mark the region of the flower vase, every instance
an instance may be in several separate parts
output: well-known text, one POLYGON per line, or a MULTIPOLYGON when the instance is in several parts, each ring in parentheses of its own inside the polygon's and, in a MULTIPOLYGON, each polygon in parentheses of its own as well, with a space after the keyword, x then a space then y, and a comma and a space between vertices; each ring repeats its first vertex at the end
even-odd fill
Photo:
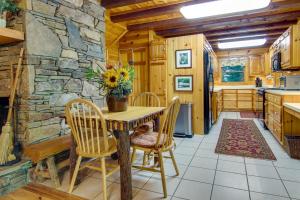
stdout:
POLYGON ((128 99, 127 95, 126 97, 119 98, 114 96, 107 96, 107 98, 106 99, 109 112, 122 112, 127 110, 128 103, 128 99))

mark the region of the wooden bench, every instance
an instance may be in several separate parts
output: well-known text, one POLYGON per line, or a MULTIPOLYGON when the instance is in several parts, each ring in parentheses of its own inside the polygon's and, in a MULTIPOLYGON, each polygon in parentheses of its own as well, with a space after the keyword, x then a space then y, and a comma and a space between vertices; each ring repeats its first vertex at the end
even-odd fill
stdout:
POLYGON ((38 184, 30 184, 17 190, 5 196, 1 197, 0 198, 2 200, 85 200, 87 199, 74 195, 70 194, 51 188, 38 184))
POLYGON ((33 163, 37 164, 34 171, 34 177, 41 178, 50 178, 52 181, 55 187, 60 187, 60 181, 58 175, 58 170, 59 170, 69 165, 69 159, 62 161, 61 162, 56 164, 54 159, 55 155, 70 149, 71 144, 72 140, 70 135, 66 136, 64 136, 36 144, 29 145, 24 148, 24 155, 32 160, 33 163), (43 165, 44 161, 46 164, 47 168, 45 169, 43 165))

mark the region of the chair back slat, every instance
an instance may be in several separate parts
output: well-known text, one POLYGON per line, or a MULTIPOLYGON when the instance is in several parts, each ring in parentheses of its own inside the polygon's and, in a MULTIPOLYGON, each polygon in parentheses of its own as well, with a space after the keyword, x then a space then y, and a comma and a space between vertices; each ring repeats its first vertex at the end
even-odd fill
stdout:
POLYGON ((157 95, 153 93, 149 92, 145 92, 136 96, 133 101, 133 106, 137 106, 150 107, 160 107, 160 101, 157 95))
POLYGON ((180 104, 179 97, 174 97, 168 107, 165 111, 163 117, 162 116, 162 121, 159 132, 158 137, 156 144, 156 148, 167 148, 173 143, 173 136, 177 118, 179 112, 180 106, 180 104), (160 141, 164 141, 163 146, 161 147, 160 141))
POLYGON ((78 153, 81 153, 87 155, 101 154, 105 154, 109 149, 109 143, 108 141, 109 137, 114 137, 108 135, 105 119, 100 109, 96 105, 89 101, 82 99, 75 99, 67 104, 65 109, 67 121, 71 129, 71 131, 77 144, 77 149, 78 153))

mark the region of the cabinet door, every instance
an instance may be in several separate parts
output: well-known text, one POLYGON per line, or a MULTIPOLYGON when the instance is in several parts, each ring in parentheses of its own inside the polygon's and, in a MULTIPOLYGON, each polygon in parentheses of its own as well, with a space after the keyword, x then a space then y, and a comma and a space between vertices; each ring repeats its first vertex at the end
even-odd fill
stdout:
POLYGON ((153 62, 154 61, 150 62, 150 75, 151 73, 150 80, 150 91, 156 94, 160 99, 161 106, 166 106, 166 89, 167 85, 166 81, 167 71, 166 61, 159 61, 153 62))
POLYGON ((213 64, 214 76, 215 79, 219 77, 220 75, 220 69, 217 57, 215 56, 213 56, 213 61, 212 59, 213 64))
POLYGON ((166 44, 165 40, 156 40, 152 42, 151 41, 150 48, 150 60, 153 61, 162 60, 166 60, 166 44))
POLYGON ((291 38, 290 31, 286 31, 288 32, 284 33, 282 41, 280 42, 281 58, 281 65, 283 69, 290 67, 291 63, 290 64, 291 50, 291 46, 290 42, 291 38))
POLYGON ((257 55, 259 56, 250 56, 249 59, 250 64, 249 68, 250 76, 252 76, 261 75, 262 71, 262 69, 261 56, 257 55))
POLYGON ((292 31, 292 55, 291 57, 293 69, 300 69, 300 37, 300 24, 296 24, 298 25, 294 25, 292 31))
POLYGON ((271 64, 270 53, 268 52, 264 54, 264 64, 265 62, 264 69, 264 74, 267 75, 271 74, 271 64))

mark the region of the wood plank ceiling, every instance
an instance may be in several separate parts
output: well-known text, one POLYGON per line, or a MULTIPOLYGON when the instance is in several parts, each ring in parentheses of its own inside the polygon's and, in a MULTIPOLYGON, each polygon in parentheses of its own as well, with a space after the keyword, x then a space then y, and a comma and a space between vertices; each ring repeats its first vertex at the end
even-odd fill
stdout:
POLYGON ((255 39, 264 37, 268 40, 265 46, 268 47, 291 25, 297 23, 297 19, 300 18, 300 0, 272 0, 270 6, 266 8, 245 13, 239 13, 206 18, 189 20, 184 18, 179 11, 182 6, 211 1, 214 0, 121 0, 102 0, 102 4, 106 7, 111 18, 112 22, 124 24, 129 31, 150 30, 154 30, 159 35, 166 37, 180 36, 193 34, 204 33, 213 47, 216 47, 217 43, 221 41, 235 41, 247 38, 255 39))

